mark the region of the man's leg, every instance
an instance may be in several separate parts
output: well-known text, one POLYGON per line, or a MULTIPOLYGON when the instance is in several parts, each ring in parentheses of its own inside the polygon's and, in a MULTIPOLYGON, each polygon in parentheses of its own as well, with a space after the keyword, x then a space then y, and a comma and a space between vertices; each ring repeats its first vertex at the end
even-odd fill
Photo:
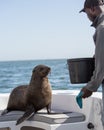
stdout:
POLYGON ((101 116, 103 116, 101 118, 103 126, 104 128, 104 80, 102 83, 102 112, 101 116))

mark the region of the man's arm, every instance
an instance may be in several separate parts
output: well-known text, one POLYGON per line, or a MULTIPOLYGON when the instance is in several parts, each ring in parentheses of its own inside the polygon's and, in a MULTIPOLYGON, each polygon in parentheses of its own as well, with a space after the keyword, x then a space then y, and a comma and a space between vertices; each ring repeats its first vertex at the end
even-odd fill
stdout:
POLYGON ((85 92, 84 93, 83 97, 86 98, 84 97, 88 97, 93 93, 91 92, 96 92, 102 82, 104 78, 104 27, 100 26, 96 34, 96 41, 95 46, 96 44, 95 53, 95 69, 92 77, 91 78, 91 79, 84 88, 83 87, 81 91, 85 92))

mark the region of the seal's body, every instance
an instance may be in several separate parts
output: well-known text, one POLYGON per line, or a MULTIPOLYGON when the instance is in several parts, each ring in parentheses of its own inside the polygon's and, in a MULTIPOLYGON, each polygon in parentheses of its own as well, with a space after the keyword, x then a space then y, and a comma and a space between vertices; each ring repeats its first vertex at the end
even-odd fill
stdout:
POLYGON ((50 113, 50 108, 52 96, 52 92, 50 84, 48 79, 47 76, 50 71, 50 68, 48 66, 42 65, 38 65, 33 69, 33 73, 31 78, 30 83, 29 85, 24 85, 16 87, 11 93, 9 99, 8 103, 7 108, 3 113, 4 114, 10 111, 15 110, 20 110, 25 111, 24 115, 19 119, 18 120, 16 125, 19 124, 31 116, 31 114, 35 113, 39 110, 46 107, 47 108, 47 112, 50 113))

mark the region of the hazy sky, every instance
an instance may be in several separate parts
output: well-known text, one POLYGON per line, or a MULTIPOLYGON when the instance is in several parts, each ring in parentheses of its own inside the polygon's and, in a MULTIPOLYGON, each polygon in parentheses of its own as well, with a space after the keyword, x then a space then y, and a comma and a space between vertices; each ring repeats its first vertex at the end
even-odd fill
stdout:
POLYGON ((48 59, 65 58, 82 57, 86 57, 93 56, 94 50, 94 45, 92 37, 95 30, 93 27, 90 27, 91 23, 88 19, 85 13, 79 13, 83 6, 84 0, 29 0, 0 0, 0 61, 3 60, 16 60, 37 59, 48 59))

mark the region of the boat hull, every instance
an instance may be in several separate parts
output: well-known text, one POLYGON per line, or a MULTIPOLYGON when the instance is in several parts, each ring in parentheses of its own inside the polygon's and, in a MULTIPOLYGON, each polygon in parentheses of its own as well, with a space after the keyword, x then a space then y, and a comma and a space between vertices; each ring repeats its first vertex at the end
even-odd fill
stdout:
MULTIPOLYGON (((102 101, 101 99, 102 97, 101 93, 99 92, 94 93, 92 96, 86 99, 83 99, 82 104, 83 102, 83 106, 81 110, 76 102, 76 96, 78 95, 79 91, 71 90, 53 90, 52 93, 52 110, 57 110, 60 112, 60 110, 64 112, 62 113, 53 113, 53 115, 44 114, 40 116, 39 114, 38 114, 29 120, 25 121, 21 124, 17 126, 15 125, 16 121, 17 120, 12 120, 6 121, 8 120, 0 121, 0 130, 8 130, 9 127, 12 130, 51 130, 89 130, 89 123, 90 123, 94 126, 94 130, 103 130, 101 119, 102 101), (76 117, 75 113, 80 113, 84 115, 86 117, 82 119, 84 120, 79 121, 75 121, 75 118, 71 117, 71 115, 67 113, 63 113, 65 112, 72 112, 74 113, 74 117, 76 117), (70 117, 74 119, 73 122, 69 122, 70 117), (50 123, 49 121, 50 119, 50 123), (54 119, 54 123, 53 121, 54 119)), ((6 108, 9 96, 9 94, 0 94, 0 110, 2 110, 6 108)))

